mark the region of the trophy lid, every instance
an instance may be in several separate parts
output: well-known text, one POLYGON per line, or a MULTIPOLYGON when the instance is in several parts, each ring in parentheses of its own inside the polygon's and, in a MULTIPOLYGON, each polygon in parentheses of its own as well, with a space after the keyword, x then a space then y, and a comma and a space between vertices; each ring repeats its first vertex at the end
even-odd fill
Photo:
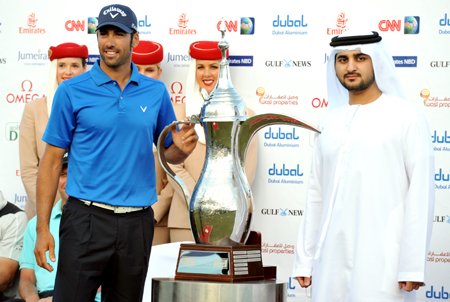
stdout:
POLYGON ((243 121, 248 118, 248 113, 247 108, 244 102, 233 86, 230 77, 229 64, 226 57, 226 54, 230 44, 225 39, 225 34, 226 30, 224 25, 224 21, 222 19, 221 30, 222 38, 218 45, 222 53, 222 60, 220 64, 218 80, 214 90, 213 90, 208 97, 206 90, 202 89, 202 95, 205 100, 202 110, 200 120, 204 122, 213 121, 233 121, 238 119, 243 121))

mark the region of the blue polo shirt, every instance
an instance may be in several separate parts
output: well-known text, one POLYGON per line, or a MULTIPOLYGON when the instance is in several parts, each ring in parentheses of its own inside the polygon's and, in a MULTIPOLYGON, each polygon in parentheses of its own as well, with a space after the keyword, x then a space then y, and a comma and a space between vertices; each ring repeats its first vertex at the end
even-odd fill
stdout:
MULTIPOLYGON (((103 72, 98 60, 90 71, 61 83, 56 92, 50 117, 43 139, 47 143, 62 148, 70 148, 66 191, 68 195, 76 198, 118 206, 142 207, 151 205, 157 201, 154 158, 152 148, 165 126, 176 120, 168 93, 163 83, 139 74, 136 67, 132 62, 132 76, 122 91, 118 83, 103 72)), ((165 147, 169 147, 173 142, 169 133, 165 141, 165 147)))
MULTIPOLYGON (((50 291, 54 289, 57 268, 58 264, 59 246, 59 231, 62 212, 62 199, 53 208, 51 214, 49 228, 50 228, 50 232, 53 236, 55 241, 55 248, 56 262, 50 261, 48 251, 46 252, 47 262, 53 266, 54 270, 50 272, 43 268, 37 265, 34 253, 36 238, 36 224, 37 220, 36 216, 29 221, 25 232, 23 246, 19 262, 20 269, 27 268, 35 271, 36 281, 36 287, 39 293, 50 291)), ((95 301, 101 301, 100 294, 96 294, 95 301)))

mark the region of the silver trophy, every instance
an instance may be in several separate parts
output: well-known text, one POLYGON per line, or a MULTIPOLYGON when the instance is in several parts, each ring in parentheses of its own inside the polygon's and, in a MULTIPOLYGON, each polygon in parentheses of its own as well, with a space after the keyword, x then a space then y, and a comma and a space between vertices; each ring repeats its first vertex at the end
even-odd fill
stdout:
POLYGON ((225 38, 225 30, 222 25, 222 39, 218 46, 222 53, 222 60, 220 64, 219 78, 215 88, 208 97, 204 89, 201 94, 205 100, 200 114, 191 116, 191 121, 177 121, 166 127, 160 135, 157 146, 159 161, 169 177, 173 178, 181 188, 184 194, 190 217, 190 223, 193 236, 197 244, 220 246, 241 246, 245 245, 250 232, 254 207, 251 189, 246 177, 245 166, 245 159, 247 148, 253 136, 262 128, 273 125, 289 125, 296 126, 317 132, 319 131, 307 123, 295 117, 276 113, 270 113, 249 117, 246 105, 234 88, 229 77, 229 64, 226 58, 226 53, 229 45, 225 38), (206 140, 206 156, 201 174, 191 196, 185 184, 171 169, 167 163, 164 154, 164 141, 171 128, 174 124, 185 124, 188 123, 199 123, 203 126, 206 140), (210 236, 204 236, 203 232, 211 232, 210 236))

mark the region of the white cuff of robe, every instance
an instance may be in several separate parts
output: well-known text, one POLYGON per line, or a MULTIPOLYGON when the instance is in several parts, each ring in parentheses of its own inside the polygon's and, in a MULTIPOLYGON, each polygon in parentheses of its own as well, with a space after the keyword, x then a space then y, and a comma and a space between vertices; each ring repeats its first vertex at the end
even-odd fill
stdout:
POLYGON ((399 272, 398 277, 398 282, 423 282, 425 286, 425 276, 423 273, 409 272, 399 272))
POLYGON ((293 276, 296 277, 308 277, 308 278, 312 276, 312 269, 306 268, 300 268, 293 271, 293 276))

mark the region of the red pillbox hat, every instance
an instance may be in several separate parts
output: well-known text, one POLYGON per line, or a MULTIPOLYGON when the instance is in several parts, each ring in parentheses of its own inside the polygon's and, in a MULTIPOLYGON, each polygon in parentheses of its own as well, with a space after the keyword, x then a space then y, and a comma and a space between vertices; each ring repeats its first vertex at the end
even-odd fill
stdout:
POLYGON ((51 46, 48 51, 48 56, 51 62, 55 59, 69 57, 76 57, 85 58, 87 59, 89 55, 87 46, 83 45, 79 45, 75 43, 64 43, 55 47, 51 46))
POLYGON ((133 49, 132 56, 132 60, 135 64, 148 65, 160 63, 163 59, 163 49, 162 45, 156 42, 150 41, 144 41, 140 40, 138 46, 133 49))
MULTIPOLYGON (((219 42, 215 41, 199 41, 192 43, 190 46, 190 55, 193 59, 206 60, 221 60, 222 58, 222 53, 220 49, 218 47, 219 42)), ((226 55, 228 59, 229 54, 228 49, 226 55)))

